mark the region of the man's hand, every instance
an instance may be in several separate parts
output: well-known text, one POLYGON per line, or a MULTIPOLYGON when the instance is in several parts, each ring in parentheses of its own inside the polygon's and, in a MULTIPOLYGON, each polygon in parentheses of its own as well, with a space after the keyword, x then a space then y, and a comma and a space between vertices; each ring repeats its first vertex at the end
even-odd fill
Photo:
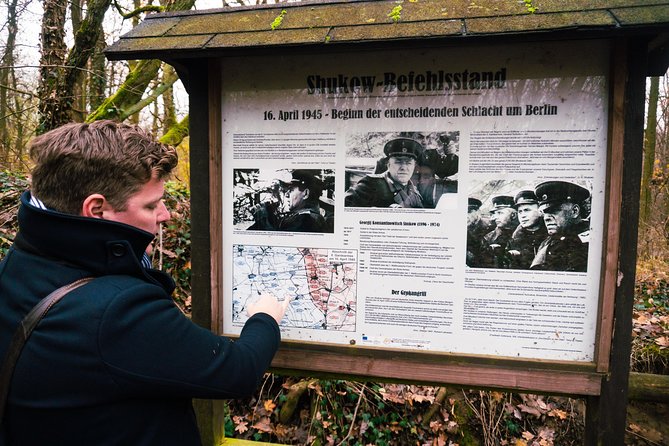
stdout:
POLYGON ((257 313, 265 313, 271 316, 280 324, 291 300, 287 298, 280 303, 273 294, 265 293, 264 292, 256 302, 248 305, 247 312, 250 317, 257 313))

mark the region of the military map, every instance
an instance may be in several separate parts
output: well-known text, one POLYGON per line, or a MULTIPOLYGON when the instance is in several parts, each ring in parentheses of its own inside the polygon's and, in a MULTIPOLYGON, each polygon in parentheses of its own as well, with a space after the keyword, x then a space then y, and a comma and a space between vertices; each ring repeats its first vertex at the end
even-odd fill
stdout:
POLYGON ((355 331, 357 299, 357 254, 355 250, 317 248, 296 248, 269 246, 233 245, 233 294, 232 299, 233 309, 232 318, 234 324, 242 324, 247 320, 246 306, 264 292, 273 293, 279 300, 288 299, 292 300, 280 326, 289 328, 343 331, 355 331))

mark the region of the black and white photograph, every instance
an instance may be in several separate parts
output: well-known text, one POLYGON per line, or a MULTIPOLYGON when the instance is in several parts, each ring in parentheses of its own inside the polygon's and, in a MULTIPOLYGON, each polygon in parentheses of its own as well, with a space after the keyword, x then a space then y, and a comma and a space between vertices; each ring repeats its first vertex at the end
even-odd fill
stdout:
POLYGON ((518 180, 498 180, 476 183, 470 190, 468 198, 466 266, 473 268, 483 268, 583 272, 587 272, 590 223, 591 193, 589 185, 585 182, 555 180, 530 183, 518 180))
POLYGON ((335 208, 334 203, 334 170, 327 169, 235 169, 233 173, 233 224, 236 229, 251 231, 273 231, 311 233, 334 233, 335 208))
POLYGON ((438 205, 446 194, 456 194, 458 186, 457 176, 458 170, 459 132, 378 132, 380 133, 349 134, 346 141, 346 158, 345 195, 344 202, 346 207, 409 208, 424 208, 431 209, 442 207, 449 199, 438 205))

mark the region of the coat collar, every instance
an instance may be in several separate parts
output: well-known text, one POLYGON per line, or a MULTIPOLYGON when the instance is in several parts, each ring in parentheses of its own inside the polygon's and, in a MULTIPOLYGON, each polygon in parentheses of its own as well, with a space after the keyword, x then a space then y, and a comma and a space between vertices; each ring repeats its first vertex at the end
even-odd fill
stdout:
POLYGON ((115 274, 123 274, 141 277, 158 283, 171 292, 174 286, 172 281, 167 275, 155 270, 147 270, 141 266, 141 258, 147 246, 152 242, 154 235, 129 225, 113 221, 90 218, 48 210, 40 209, 30 204, 30 194, 27 190, 21 197, 21 206, 18 213, 19 227, 16 243, 19 249, 33 251, 48 258, 82 268, 97 276, 115 274))

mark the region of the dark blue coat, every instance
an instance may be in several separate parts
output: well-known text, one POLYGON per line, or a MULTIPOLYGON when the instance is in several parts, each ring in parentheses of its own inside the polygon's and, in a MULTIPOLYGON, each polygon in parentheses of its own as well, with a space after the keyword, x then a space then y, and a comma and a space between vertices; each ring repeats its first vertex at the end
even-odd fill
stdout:
POLYGON ((250 395, 257 386, 279 345, 280 335, 277 323, 267 314, 258 314, 249 319, 238 340, 234 342, 195 325, 181 313, 170 298, 174 285, 168 276, 160 272, 142 268, 139 260, 153 235, 124 224, 40 210, 27 204, 30 196, 25 193, 19 213, 20 231, 13 247, 0 265, 0 357, 4 357, 11 335, 20 319, 40 300, 56 288, 86 276, 97 276, 94 281, 70 293, 49 312, 36 328, 24 349, 14 373, 5 423, 11 446, 66 445, 180 446, 199 445, 200 441, 190 398, 230 398, 250 395))

